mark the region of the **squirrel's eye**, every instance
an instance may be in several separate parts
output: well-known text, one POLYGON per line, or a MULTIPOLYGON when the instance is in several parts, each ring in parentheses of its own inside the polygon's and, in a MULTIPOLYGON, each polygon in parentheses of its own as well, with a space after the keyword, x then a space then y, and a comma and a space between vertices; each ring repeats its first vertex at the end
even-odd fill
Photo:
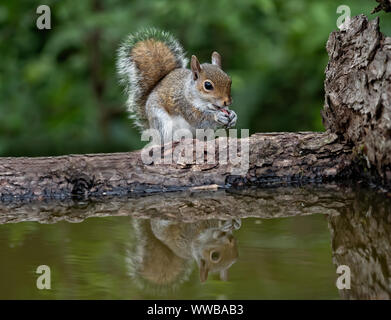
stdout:
POLYGON ((210 256, 212 261, 218 261, 220 257, 220 253, 218 251, 215 251, 211 252, 210 256))
POLYGON ((205 80, 204 85, 205 90, 209 90, 207 91, 213 90, 213 86, 211 82, 207 81, 206 82, 205 80))

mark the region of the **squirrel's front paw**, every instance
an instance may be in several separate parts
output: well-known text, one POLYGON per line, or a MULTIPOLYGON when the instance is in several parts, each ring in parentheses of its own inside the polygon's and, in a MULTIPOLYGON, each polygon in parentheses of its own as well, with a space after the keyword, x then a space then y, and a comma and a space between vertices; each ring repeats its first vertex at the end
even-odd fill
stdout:
POLYGON ((241 225, 241 219, 239 218, 235 218, 231 220, 221 221, 219 222, 221 230, 228 232, 231 231, 240 229, 241 225))
POLYGON ((237 115, 234 111, 230 110, 229 113, 229 122, 227 126, 227 128, 231 128, 235 126, 236 124, 237 119, 237 115))
POLYGON ((221 124, 227 128, 231 128, 235 126, 237 120, 237 116, 235 112, 231 110, 223 109, 218 111, 217 111, 214 116, 216 122, 221 124))
POLYGON ((224 112, 219 110, 220 111, 216 111, 214 115, 214 118, 216 122, 224 126, 226 126, 228 125, 230 121, 229 116, 230 115, 224 112))

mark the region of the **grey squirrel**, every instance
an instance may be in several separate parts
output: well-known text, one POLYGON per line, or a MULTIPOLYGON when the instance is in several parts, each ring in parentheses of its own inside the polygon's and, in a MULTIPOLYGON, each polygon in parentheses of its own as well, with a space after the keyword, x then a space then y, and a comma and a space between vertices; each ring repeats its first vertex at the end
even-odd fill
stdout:
POLYGON ((135 122, 136 126, 141 130, 152 128, 157 129, 164 141, 170 141, 175 130, 182 129, 188 129, 194 134, 196 129, 212 129, 233 127, 236 123, 237 117, 236 113, 228 108, 232 104, 231 89, 231 78, 222 70, 221 57, 217 52, 213 52, 210 63, 200 64, 195 54, 191 58, 191 69, 186 69, 187 61, 183 49, 175 38, 169 33, 155 29, 146 29, 130 35, 119 48, 117 64, 118 73, 128 95, 127 108, 135 122))
POLYGON ((241 219, 221 221, 213 219, 191 223, 183 223, 155 218, 150 220, 138 219, 133 220, 136 236, 136 245, 134 251, 129 253, 129 259, 132 278, 145 286, 154 287, 174 287, 186 280, 192 270, 192 266, 195 261, 199 268, 200 282, 206 282, 209 272, 219 272, 221 280, 227 280, 229 267, 238 259, 237 241, 233 235, 233 231, 239 229, 241 225, 241 219))

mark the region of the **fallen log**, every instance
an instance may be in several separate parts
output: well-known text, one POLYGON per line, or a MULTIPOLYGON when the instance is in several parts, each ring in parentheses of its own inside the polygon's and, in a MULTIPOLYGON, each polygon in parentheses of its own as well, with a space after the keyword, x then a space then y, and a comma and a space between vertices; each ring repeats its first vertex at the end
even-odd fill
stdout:
POLYGON ((0 201, 25 201, 55 199, 80 198, 84 199, 108 196, 128 196, 170 191, 180 191, 198 188, 227 188, 234 186, 254 185, 265 187, 308 183, 309 182, 318 183, 346 178, 351 174, 351 148, 344 144, 339 143, 336 134, 300 132, 302 133, 275 133, 255 134, 249 137, 249 164, 247 172, 241 176, 233 175, 235 165, 229 162, 222 164, 217 160, 214 164, 198 164, 194 161, 190 164, 144 164, 140 151, 125 153, 105 154, 74 155, 40 158, 0 158, 0 201))

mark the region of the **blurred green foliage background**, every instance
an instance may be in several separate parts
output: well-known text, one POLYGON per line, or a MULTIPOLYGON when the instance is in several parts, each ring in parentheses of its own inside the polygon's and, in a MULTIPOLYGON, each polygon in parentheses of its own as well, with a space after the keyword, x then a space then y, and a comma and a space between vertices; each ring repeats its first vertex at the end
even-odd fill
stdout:
POLYGON ((324 70, 328 59, 325 46, 329 33, 336 29, 337 7, 342 4, 350 5, 352 16, 363 13, 373 18, 380 15, 382 32, 391 35, 391 15, 384 13, 369 15, 376 4, 373 0, 331 0, 327 1, 305 0, 245 0, 241 1, 207 0, 162 0, 150 1, 96 0, 80 1, 72 0, 46 0, 52 11, 52 30, 41 31, 36 28, 38 2, 26 0, 3 1, 0 5, 0 156, 39 155, 52 155, 74 153, 128 151, 142 146, 138 133, 132 126, 125 112, 125 98, 119 85, 115 68, 116 50, 126 35, 142 27, 153 26, 170 31, 180 40, 188 53, 197 55, 201 61, 209 61, 211 52, 216 49, 223 55, 223 67, 233 78, 234 109, 239 115, 238 128, 249 128, 250 132, 314 130, 323 130, 320 113, 323 103, 323 88, 324 70))

